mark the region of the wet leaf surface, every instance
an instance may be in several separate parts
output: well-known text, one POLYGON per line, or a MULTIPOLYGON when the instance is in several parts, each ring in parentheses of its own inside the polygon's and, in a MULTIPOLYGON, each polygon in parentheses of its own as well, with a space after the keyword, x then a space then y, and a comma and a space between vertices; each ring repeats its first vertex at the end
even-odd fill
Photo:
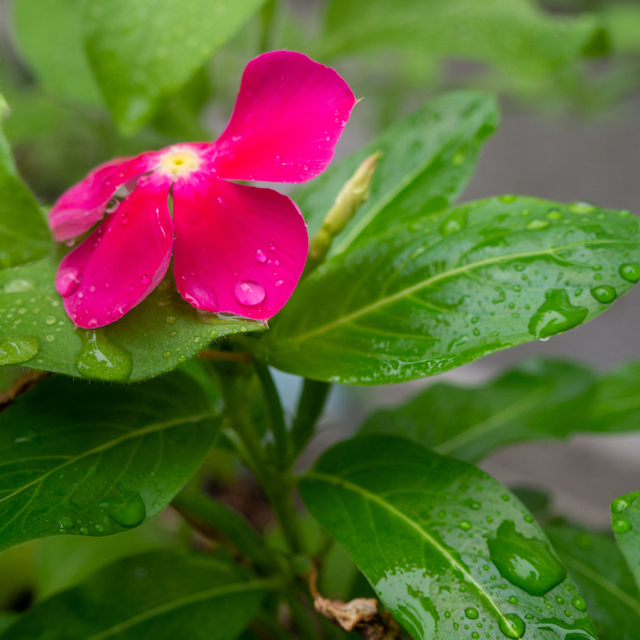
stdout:
POLYGON ((378 410, 366 419, 361 428, 362 433, 393 433, 414 439, 442 454, 469 461, 477 461, 493 451, 514 442, 565 438, 577 431, 588 431, 590 427, 589 418, 596 377, 587 369, 571 363, 536 358, 527 360, 490 383, 475 387, 461 387, 445 383, 435 384, 400 407, 378 410))
POLYGON ((640 587, 640 492, 634 492, 622 496, 613 501, 611 508, 612 527, 618 546, 622 552, 638 586, 640 587))
POLYGON ((344 546, 377 591, 383 602, 416 640, 469 637, 514 638, 557 640, 557 630, 568 638, 593 639, 597 638, 585 611, 572 605, 572 599, 580 596, 565 569, 531 515, 505 487, 474 466, 439 455, 411 441, 394 436, 374 435, 360 437, 338 444, 323 455, 312 470, 300 479, 299 488, 303 501, 312 514, 344 546))
POLYGON ((92 383, 57 377, 41 382, 0 415, 0 449, 2 456, 0 475, 0 549, 45 536, 58 535, 102 536, 128 530, 141 524, 164 509, 201 463, 219 432, 219 423, 204 392, 186 374, 176 373, 135 386, 117 386, 92 383))
POLYGON ((150 638, 165 640, 185 638, 196 640, 233 640, 248 623, 258 607, 267 583, 254 577, 245 569, 212 555, 159 551, 120 560, 104 568, 77 587, 54 596, 36 605, 3 634, 3 640, 101 640, 114 637, 123 640, 150 638))
POLYGON ((591 617, 601 640, 636 640, 640 625, 640 593, 626 564, 623 556, 610 536, 586 531, 578 527, 569 525, 547 525, 545 531, 576 584, 586 604, 576 601, 579 607, 585 609, 591 617))
POLYGON ((216 339, 229 334, 265 329, 263 322, 199 312, 183 300, 177 292, 171 271, 152 294, 120 320, 103 328, 92 330, 75 329, 64 309, 62 299, 53 286, 58 260, 50 257, 32 264, 0 272, 0 364, 20 364, 28 367, 92 379, 122 382, 142 380, 171 370, 184 363, 216 339))
POLYGON ((255 346, 274 367, 310 378, 350 384, 380 384, 404 381, 441 373, 502 349, 564 332, 596 317, 640 278, 640 232, 637 218, 626 212, 605 210, 583 203, 564 205, 526 197, 501 196, 418 217, 358 244, 324 264, 300 284, 285 309, 276 317, 271 331, 255 346))

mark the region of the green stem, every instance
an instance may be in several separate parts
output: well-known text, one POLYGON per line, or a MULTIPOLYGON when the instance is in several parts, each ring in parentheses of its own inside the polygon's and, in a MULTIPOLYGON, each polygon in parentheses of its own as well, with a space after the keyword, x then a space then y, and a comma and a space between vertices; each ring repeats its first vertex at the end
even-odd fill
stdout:
POLYGON ((241 515, 227 506, 217 501, 182 490, 172 501, 172 506, 187 519, 189 523, 200 531, 206 536, 213 539, 222 539, 226 545, 235 548, 239 553, 253 561, 258 567, 269 573, 282 573, 282 568, 271 551, 267 549, 259 535, 241 515))
POLYGON ((292 499, 292 493, 293 481, 290 474, 279 471, 268 459, 250 418, 249 405, 242 388, 244 381, 240 376, 232 375, 222 375, 221 380, 227 404, 228 418, 243 444, 251 467, 255 474, 258 481, 262 486, 276 514, 289 547, 293 553, 299 553, 303 550, 302 538, 299 528, 298 518, 292 499))
POLYGON ((260 361, 254 359, 254 366, 262 387, 267 409, 268 418, 271 430, 274 436, 279 466, 284 468, 289 452, 289 434, 286 427, 284 419, 284 413, 278 392, 267 365, 260 361))
POLYGON ((287 595, 286 600, 290 610, 293 619, 300 633, 305 640, 320 640, 322 636, 316 627, 310 614, 299 599, 295 596, 287 595))
POLYGON ((307 379, 305 379, 302 391, 299 400, 295 419, 292 427, 291 438, 293 446, 293 462, 306 446, 313 435, 315 426, 322 412, 331 387, 329 383, 307 379))
POLYGON ((273 21, 277 6, 277 0, 267 0, 264 4, 261 11, 261 22, 262 24, 260 46, 260 52, 263 53, 270 49, 271 39, 271 33, 273 21))

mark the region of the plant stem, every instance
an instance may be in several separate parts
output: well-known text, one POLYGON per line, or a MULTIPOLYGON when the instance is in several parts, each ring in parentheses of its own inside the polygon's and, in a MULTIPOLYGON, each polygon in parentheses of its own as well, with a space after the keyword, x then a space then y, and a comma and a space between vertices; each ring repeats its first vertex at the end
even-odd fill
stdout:
POLYGON ((276 387, 267 365, 260 361, 254 359, 254 366, 259 379, 261 383, 267 408, 268 417, 272 433, 273 433, 278 457, 278 464, 281 468, 285 467, 288 458, 290 446, 289 435, 285 423, 283 410, 279 395, 276 387))
POLYGON ((293 448, 292 463, 305 447, 313 435, 315 426, 322 412, 331 387, 329 383, 307 379, 305 379, 302 391, 299 400, 296 414, 291 433, 291 437, 293 448))
POLYGON ((289 473, 284 473, 277 469, 267 457, 251 420, 249 410, 249 404, 243 392, 243 377, 236 375, 222 375, 221 380, 227 404, 227 413, 232 426, 244 445, 250 465, 268 497, 280 523, 285 538, 290 549, 294 553, 300 553, 303 548, 302 540, 297 515, 292 498, 292 491, 293 481, 289 473))

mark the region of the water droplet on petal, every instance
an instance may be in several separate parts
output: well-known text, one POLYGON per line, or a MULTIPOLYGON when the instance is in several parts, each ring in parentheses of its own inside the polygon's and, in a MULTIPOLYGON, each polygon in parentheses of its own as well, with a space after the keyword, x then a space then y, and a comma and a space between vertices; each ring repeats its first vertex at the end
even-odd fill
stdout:
POLYGON ((59 270, 56 280, 56 287, 61 296, 68 296, 74 293, 77 289, 81 282, 81 277, 78 269, 70 267, 59 270))
POLYGON ((115 212, 118 208, 120 204, 119 200, 115 199, 117 198, 113 198, 106 204, 105 208, 105 212, 108 214, 115 212))
POLYGON ((269 247, 271 251, 275 251, 276 249, 275 243, 271 242, 269 243, 269 247))
POLYGON ((149 177, 146 175, 142 175, 144 176, 139 177, 137 181, 137 186, 142 187, 144 187, 149 181, 149 177))
POLYGON ((235 298, 240 304, 247 306, 255 306, 261 303, 266 298, 266 291, 262 285, 253 281, 238 281, 233 287, 232 291, 235 298))
POLYGON ((144 273, 141 277, 141 284, 143 285, 147 285, 149 282, 149 276, 145 274, 144 273))
POLYGON ((279 287, 283 284, 283 280, 279 280, 275 282, 275 287, 279 287))
POLYGON ((128 223, 128 219, 129 220, 127 215, 123 213, 121 217, 120 221, 122 225, 126 225, 128 223))
POLYGON ((280 155, 276 155, 274 159, 274 162, 279 164, 282 160, 282 157, 280 155))
POLYGON ((263 263, 266 262, 267 258, 263 251, 261 249, 257 249, 255 252, 255 258, 259 263, 263 263))

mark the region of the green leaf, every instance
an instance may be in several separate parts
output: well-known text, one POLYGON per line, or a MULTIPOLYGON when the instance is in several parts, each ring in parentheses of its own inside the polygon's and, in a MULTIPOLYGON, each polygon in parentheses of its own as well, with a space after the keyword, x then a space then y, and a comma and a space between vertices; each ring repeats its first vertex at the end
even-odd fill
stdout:
MULTIPOLYGON (((545 526, 545 531, 563 562, 567 567, 587 605, 587 610, 592 619, 601 640, 637 640, 640 625, 640 595, 622 555, 611 538, 600 534, 590 533, 576 527, 567 525, 545 526)), ((575 592, 565 606, 576 597, 575 592)))
POLYGON ((571 329, 599 315, 617 297, 627 292, 640 277, 639 219, 624 212, 605 210, 582 203, 563 205, 527 197, 501 196, 418 217, 415 221, 396 226, 326 262, 301 283, 267 335, 255 347, 274 367, 309 378, 352 384, 380 384, 404 381, 441 373, 500 350, 571 329))
POLYGON ((593 401, 592 416, 593 430, 603 432, 613 432, 634 431, 638 430, 640 423, 640 362, 632 362, 623 364, 608 373, 598 382, 596 395, 593 401))
POLYGON ((363 237, 368 237, 385 229, 392 223, 402 222, 408 216, 443 209, 459 197, 472 175, 481 146, 485 139, 495 131, 499 117, 497 105, 493 97, 474 91, 457 91, 432 99, 416 112, 389 129, 370 144, 342 161, 334 164, 307 187, 296 192, 295 199, 309 224, 309 232, 312 236, 321 226, 324 218, 342 187, 365 158, 378 151, 382 153, 372 180, 369 198, 361 207, 331 248, 330 255, 343 252, 363 237))
POLYGON ((101 570, 80 586, 55 596, 35 606, 3 634, 3 640, 101 640, 117 636, 119 640, 137 640, 144 638, 163 640, 186 638, 193 640, 233 640, 248 623, 256 611, 268 582, 254 578, 246 569, 209 555, 159 551, 121 560, 101 570))
POLYGON ((219 421, 212 412, 210 401, 190 377, 177 373, 136 386, 105 386, 56 377, 40 383, 0 415, 0 447, 3 471, 0 475, 0 550, 39 537, 62 534, 100 536, 121 532, 141 524, 164 509, 201 463, 219 433, 219 421))
POLYGON ((557 17, 546 14, 529 0, 385 0, 332 0, 328 10, 324 41, 319 45, 324 56, 369 52, 389 47, 439 57, 454 57, 489 62, 512 71, 530 74, 556 70, 593 51, 593 41, 602 38, 601 29, 593 17, 585 15, 573 18, 557 17))
POLYGON ((475 387, 461 387, 444 383, 435 384, 405 404, 395 408, 378 410, 368 417, 360 429, 362 433, 393 433, 414 439, 442 454, 469 461, 477 461, 499 448, 515 442, 567 437, 576 431, 589 430, 589 418, 596 377, 587 369, 570 363, 536 358, 528 360, 488 384, 475 387))
POLYGON ((638 586, 640 587, 640 492, 634 492, 622 496, 613 501, 611 508, 612 527, 618 546, 622 552, 638 586))
POLYGON ((262 4, 264 0, 139 0, 93 0, 84 4, 84 23, 87 51, 91 65, 99 85, 118 126, 125 133, 132 134, 151 118, 161 97, 173 93, 188 81, 202 63, 214 54, 262 4))
MULTIPOLYGON (((0 128, 0 268, 19 265, 41 257, 49 251, 52 245, 47 226, 37 203, 31 193, 18 176, 8 141, 0 128)), ((0 94, 0 123, 8 112, 8 105, 0 94)))
POLYGON ((347 550, 390 610, 415 640, 445 640, 461 637, 468 628, 498 639, 528 637, 557 640, 551 629, 553 625, 580 630, 580 638, 596 639, 590 621, 582 611, 561 603, 578 595, 563 565, 559 562, 538 525, 512 494, 494 479, 470 464, 443 457, 411 441, 393 436, 363 436, 338 444, 323 455, 312 470, 300 479, 299 490, 307 508, 347 550))
POLYGON ((98 330, 75 329, 63 308, 62 299, 56 291, 54 284, 58 261, 50 256, 36 263, 0 272, 0 364, 14 364, 86 378, 121 382, 142 380, 173 369, 198 353, 213 340, 229 334, 265 329, 264 323, 247 319, 199 312, 178 295, 171 272, 151 295, 119 321, 98 330))
POLYGON ((83 31, 79 0, 18 0, 14 7, 14 20, 20 48, 45 88, 55 95, 92 105, 99 105, 104 103, 88 62, 84 48, 83 31))

